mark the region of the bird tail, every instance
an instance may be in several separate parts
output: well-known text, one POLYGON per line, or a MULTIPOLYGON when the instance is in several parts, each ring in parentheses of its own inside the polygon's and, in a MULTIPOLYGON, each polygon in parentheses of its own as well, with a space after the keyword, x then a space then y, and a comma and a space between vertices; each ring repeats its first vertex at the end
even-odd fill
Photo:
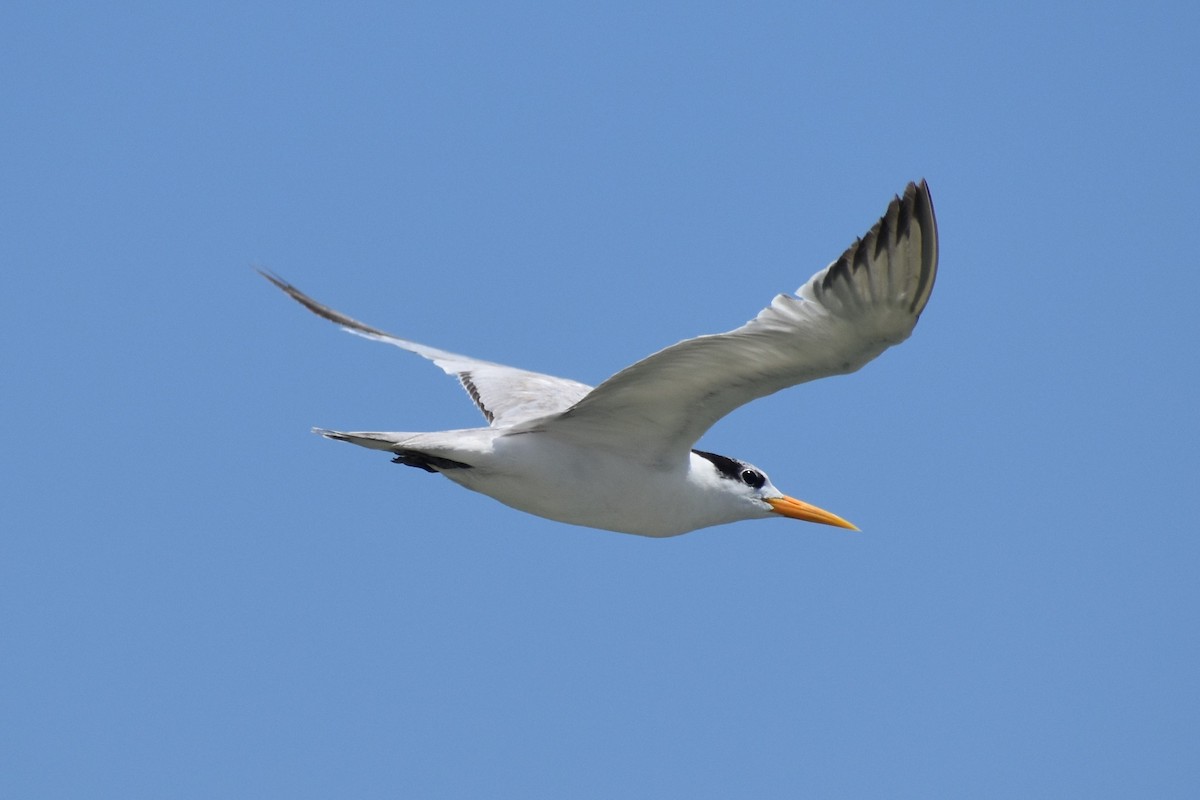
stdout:
POLYGON ((393 463, 419 468, 429 472, 437 472, 450 469, 462 469, 471 468, 470 464, 433 453, 417 444, 422 438, 428 439, 435 435, 406 432, 344 432, 318 428, 314 428, 313 432, 329 439, 347 442, 371 449, 387 451, 394 454, 393 463))
POLYGON ((344 432, 313 427, 312 432, 332 440, 343 441, 371 449, 392 451, 403 442, 414 437, 416 433, 390 432, 344 432))

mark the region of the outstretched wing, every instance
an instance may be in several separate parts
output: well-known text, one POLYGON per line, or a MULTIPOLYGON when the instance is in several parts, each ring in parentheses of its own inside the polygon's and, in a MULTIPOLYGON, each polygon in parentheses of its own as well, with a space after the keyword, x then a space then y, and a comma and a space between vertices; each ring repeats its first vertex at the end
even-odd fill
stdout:
POLYGON ((907 186, 902 198, 896 197, 872 229, 793 295, 780 295, 754 319, 734 331, 688 339, 648 357, 613 375, 561 415, 528 427, 592 446, 614 450, 648 464, 668 466, 686 458, 689 448, 718 420, 745 403, 796 384, 857 369, 909 336, 933 288, 938 258, 936 220, 925 181, 907 186))
POLYGON ((448 374, 456 377, 492 427, 509 427, 534 419, 561 412, 582 398, 591 390, 590 386, 570 380, 514 368, 453 353, 403 339, 353 319, 316 301, 274 274, 259 269, 265 278, 315 314, 338 324, 351 333, 399 347, 430 360, 448 374))

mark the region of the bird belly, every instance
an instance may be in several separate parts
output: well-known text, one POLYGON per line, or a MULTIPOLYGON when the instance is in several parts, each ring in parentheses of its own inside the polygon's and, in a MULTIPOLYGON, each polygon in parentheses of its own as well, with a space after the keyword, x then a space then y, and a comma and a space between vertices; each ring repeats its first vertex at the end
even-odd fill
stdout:
POLYGON ((684 470, 656 469, 598 448, 583 448, 535 434, 523 434, 499 438, 486 458, 477 459, 471 469, 444 471, 446 478, 524 512, 562 522, 613 531, 655 537, 673 536, 713 523, 695 519, 689 509, 684 470))

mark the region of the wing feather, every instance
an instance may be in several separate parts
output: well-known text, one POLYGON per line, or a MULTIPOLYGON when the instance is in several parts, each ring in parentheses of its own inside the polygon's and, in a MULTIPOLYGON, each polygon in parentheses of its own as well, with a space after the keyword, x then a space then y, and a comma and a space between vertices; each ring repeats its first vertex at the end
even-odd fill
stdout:
POLYGON ((417 354, 431 361, 445 372, 457 378, 492 427, 508 427, 561 412, 585 396, 593 387, 574 381, 515 368, 454 353, 400 338, 349 317, 314 300, 283 279, 269 272, 258 270, 265 278, 313 313, 339 325, 349 332, 370 339, 386 343, 417 354))
POLYGON ((691 446, 719 419, 745 403, 802 382, 857 370, 889 347, 908 338, 928 300, 935 279, 938 257, 936 219, 925 181, 907 186, 903 196, 894 198, 882 218, 835 261, 812 278, 793 295, 780 295, 751 321, 731 332, 688 339, 650 356, 615 374, 556 418, 533 423, 528 427, 593 446, 611 449, 651 464, 667 466, 685 459, 691 446))

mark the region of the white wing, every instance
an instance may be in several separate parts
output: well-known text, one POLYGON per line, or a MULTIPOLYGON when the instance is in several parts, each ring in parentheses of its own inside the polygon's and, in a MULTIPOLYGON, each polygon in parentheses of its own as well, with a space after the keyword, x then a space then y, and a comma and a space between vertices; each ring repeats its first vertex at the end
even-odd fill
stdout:
POLYGON ((653 465, 670 465, 686 458, 689 448, 719 419, 745 403, 802 382, 857 370, 888 347, 907 339, 926 304, 934 282, 938 258, 936 220, 925 181, 907 186, 902 199, 895 197, 878 223, 834 262, 815 276, 794 295, 780 295, 753 320, 731 332, 688 339, 646 358, 612 376, 560 416, 525 426, 595 447, 604 447, 653 465))
POLYGON ((533 419, 562 412, 590 392, 592 387, 570 380, 514 368, 453 353, 403 339, 353 319, 312 299, 276 275, 260 270, 261 274, 294 299, 319 316, 341 325, 348 332, 396 346, 431 360, 446 373, 457 377, 492 427, 509 427, 533 419))

